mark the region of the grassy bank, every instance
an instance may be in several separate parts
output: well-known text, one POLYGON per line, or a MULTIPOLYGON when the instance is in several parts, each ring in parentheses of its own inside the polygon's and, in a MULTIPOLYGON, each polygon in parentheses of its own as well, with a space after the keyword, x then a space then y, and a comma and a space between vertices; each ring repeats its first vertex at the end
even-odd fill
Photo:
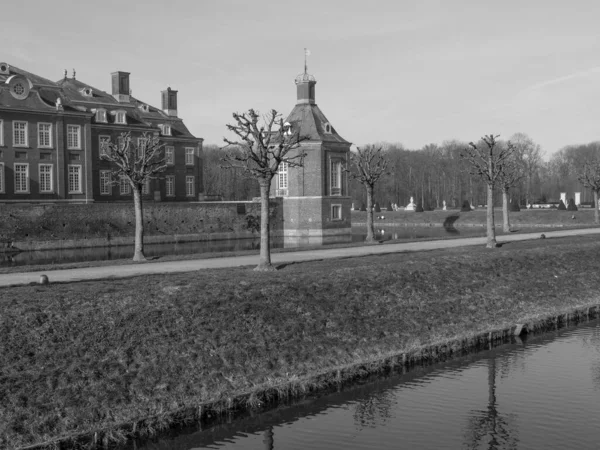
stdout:
POLYGON ((153 277, 0 289, 0 447, 16 448, 63 436, 96 431, 151 416, 158 419, 148 427, 159 426, 170 411, 228 398, 238 392, 250 392, 342 366, 457 338, 598 302, 597 288, 600 280, 600 243, 595 236, 564 239, 549 239, 507 244, 493 251, 472 248, 289 264, 277 273, 257 273, 242 268, 153 277))
MULTIPOLYGON (((486 211, 484 207, 468 212, 462 212, 458 210, 438 210, 419 213, 402 211, 383 211, 379 213, 374 213, 375 222, 383 224, 414 224, 426 226, 436 225, 438 226, 451 225, 456 227, 477 225, 486 226, 486 211), (378 219, 378 217, 384 216, 384 219, 378 219)), ((590 208, 582 208, 574 212, 549 209, 522 210, 518 212, 510 212, 509 217, 511 225, 517 228, 523 228, 543 226, 574 227, 581 227, 596 226, 594 222, 594 211, 590 208)), ((352 223, 366 222, 366 212, 352 211, 352 223)), ((497 226, 502 226, 502 208, 495 208, 495 222, 497 226)))

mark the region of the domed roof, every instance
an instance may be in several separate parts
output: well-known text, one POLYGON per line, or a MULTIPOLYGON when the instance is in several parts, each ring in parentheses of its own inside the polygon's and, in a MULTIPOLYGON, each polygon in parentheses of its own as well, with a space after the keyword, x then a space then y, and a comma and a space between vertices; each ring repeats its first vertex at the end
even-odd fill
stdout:
POLYGON ((307 82, 315 82, 316 84, 316 80, 314 76, 309 74, 305 71, 304 73, 298 75, 295 79, 295 83, 297 84, 307 82))

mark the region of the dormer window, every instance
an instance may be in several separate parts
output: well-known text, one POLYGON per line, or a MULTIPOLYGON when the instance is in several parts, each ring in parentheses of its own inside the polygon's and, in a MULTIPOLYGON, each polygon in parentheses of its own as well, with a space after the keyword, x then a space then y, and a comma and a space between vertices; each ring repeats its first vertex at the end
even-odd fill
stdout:
POLYGON ((330 124, 327 122, 326 121, 323 125, 324 132, 328 134, 330 134, 332 132, 332 128, 330 124))
POLYGON ((95 113, 95 121, 98 123, 105 123, 107 122, 107 118, 106 111, 105 109, 97 109, 95 113))
POLYGON ((125 111, 117 111, 115 114, 115 123, 120 124, 126 124, 126 115, 125 111))
POLYGON ((149 111, 149 106, 145 104, 141 104, 140 106, 139 104, 139 107, 143 112, 148 113, 149 111))
POLYGON ((160 125, 161 129, 161 134, 165 136, 171 136, 171 126, 167 124, 162 124, 164 125, 160 125))
POLYGON ((81 88, 81 92, 83 96, 87 97, 91 97, 93 96, 93 92, 91 88, 90 87, 86 87, 82 89, 81 88))
POLYGON ((2 62, 1 64, 0 62, 0 74, 7 75, 11 74, 10 73, 9 68, 10 70, 10 66, 6 63, 2 62))

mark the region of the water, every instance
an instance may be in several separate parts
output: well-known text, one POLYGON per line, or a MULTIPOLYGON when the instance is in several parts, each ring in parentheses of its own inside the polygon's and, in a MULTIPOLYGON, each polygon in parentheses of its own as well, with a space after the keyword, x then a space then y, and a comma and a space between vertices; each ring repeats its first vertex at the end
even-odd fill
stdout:
MULTIPOLYGON (((32 251, 16 253, 0 253, 0 267, 66 263, 89 261, 128 259, 133 256, 133 245, 129 246, 105 247, 54 250, 32 251)), ((251 239, 235 239, 178 243, 166 244, 144 244, 144 252, 147 257, 156 257, 183 254, 194 254, 251 250, 260 250, 260 238, 251 239)), ((393 239, 402 240, 425 239, 431 239, 447 237, 460 237, 483 236, 485 232, 482 228, 470 228, 463 230, 449 230, 439 227, 421 227, 405 228, 391 227, 387 229, 381 228, 376 228, 376 238, 385 241, 393 239)), ((353 242, 363 242, 367 234, 363 228, 353 230, 353 242)), ((271 248, 284 248, 283 240, 275 238, 271 240, 271 248)))
POLYGON ((561 330, 501 346, 494 349, 426 367, 418 367, 404 374, 394 374, 344 388, 339 392, 279 407, 263 413, 245 414, 239 418, 201 431, 197 426, 182 430, 156 441, 136 444, 136 450, 248 449, 295 450, 306 449, 325 450, 342 448, 348 450, 391 448, 422 449, 597 449, 600 441, 600 321, 596 320, 580 326, 561 330))

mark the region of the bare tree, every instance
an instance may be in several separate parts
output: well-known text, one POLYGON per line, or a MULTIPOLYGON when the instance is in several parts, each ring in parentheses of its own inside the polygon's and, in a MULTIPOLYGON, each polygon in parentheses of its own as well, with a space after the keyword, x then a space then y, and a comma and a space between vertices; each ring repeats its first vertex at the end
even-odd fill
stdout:
POLYGON ((531 190, 534 176, 538 171, 542 163, 542 153, 540 145, 535 143, 526 133, 515 133, 510 139, 510 140, 516 148, 517 159, 519 159, 522 166, 523 175, 526 180, 525 191, 525 201, 527 205, 533 202, 531 190))
POLYGON ((479 178, 487 185, 487 239, 486 248, 494 248, 497 246, 495 234, 493 191, 497 186, 506 164, 515 150, 514 146, 499 146, 498 137, 491 134, 481 137, 482 144, 477 145, 472 142, 465 148, 461 154, 462 158, 469 162, 470 166, 470 173, 479 178))
POLYGON ((585 162, 581 172, 578 177, 578 179, 584 186, 589 188, 592 190, 594 197, 594 216, 596 224, 600 224, 600 220, 598 204, 600 185, 600 159, 596 157, 585 162))
POLYGON ((382 153, 382 147, 376 147, 372 145, 368 145, 362 150, 358 147, 356 153, 350 153, 351 167, 344 170, 353 178, 360 182, 365 188, 367 196, 367 233, 366 242, 375 242, 374 234, 373 211, 373 196, 375 184, 384 173, 387 167, 388 162, 382 153))
POLYGON ((269 231, 270 227, 269 206, 269 193, 272 180, 282 163, 286 164, 290 167, 298 167, 303 165, 305 153, 292 151, 299 148, 300 141, 299 130, 293 130, 289 123, 284 123, 282 117, 277 111, 273 110, 262 119, 254 109, 250 109, 247 113, 233 113, 235 124, 227 124, 227 129, 235 134, 238 140, 234 141, 225 138, 227 152, 223 159, 226 167, 239 168, 253 176, 259 182, 261 202, 260 256, 259 265, 253 270, 264 271, 277 270, 271 263, 269 231))
MULTIPOLYGON (((508 208, 509 198, 509 193, 510 189, 516 186, 525 176, 521 161, 517 159, 517 153, 515 148, 510 157, 506 159, 499 173, 499 185, 502 191, 503 230, 505 232, 510 232, 509 207, 508 208)), ((516 147, 509 141, 506 145, 508 149, 516 147)))
POLYGON ((166 162, 162 144, 159 139, 157 134, 149 135, 145 133, 134 141, 129 132, 121 134, 117 142, 103 141, 101 151, 101 158, 111 162, 116 166, 111 172, 112 183, 117 184, 123 180, 129 184, 133 193, 135 216, 135 236, 133 261, 142 261, 146 259, 143 252, 143 236, 144 232, 143 217, 142 194, 143 189, 149 180, 158 178, 158 175, 166 169, 166 162))

